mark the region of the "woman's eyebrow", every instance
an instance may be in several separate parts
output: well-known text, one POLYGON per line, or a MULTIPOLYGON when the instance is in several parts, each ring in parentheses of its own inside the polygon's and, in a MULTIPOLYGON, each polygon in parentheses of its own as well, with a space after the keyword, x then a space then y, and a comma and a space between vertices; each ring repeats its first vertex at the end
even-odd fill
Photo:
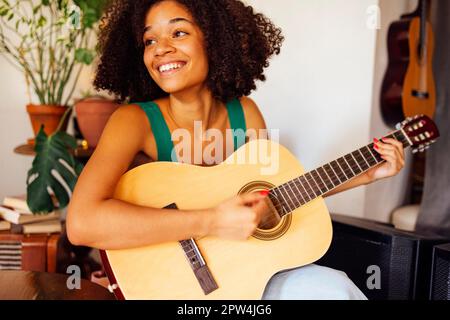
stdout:
MULTIPOLYGON (((175 18, 174 18, 170 20, 168 24, 173 24, 179 22, 187 22, 191 24, 193 24, 192 22, 185 18, 179 17, 175 18)), ((152 26, 146 26, 144 29, 143 33, 145 34, 148 31, 150 31, 152 26)))

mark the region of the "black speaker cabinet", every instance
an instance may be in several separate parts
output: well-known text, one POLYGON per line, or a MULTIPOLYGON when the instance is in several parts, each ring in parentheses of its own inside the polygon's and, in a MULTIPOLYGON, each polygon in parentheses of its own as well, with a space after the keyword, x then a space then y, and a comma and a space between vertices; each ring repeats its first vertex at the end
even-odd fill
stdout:
POLYGON ((445 244, 434 246, 433 255, 432 273, 431 282, 430 295, 430 299, 435 300, 450 300, 450 243, 445 244))
MULTIPOLYGON (((344 271, 370 300, 404 300, 429 299, 430 293, 430 283, 432 267, 433 246, 439 244, 450 242, 448 239, 426 237, 417 234, 396 229, 392 225, 363 219, 350 217, 342 215, 332 214, 333 226, 333 239, 330 247, 326 254, 316 263, 325 266, 344 271)), ((441 269, 442 262, 439 265, 441 269)))

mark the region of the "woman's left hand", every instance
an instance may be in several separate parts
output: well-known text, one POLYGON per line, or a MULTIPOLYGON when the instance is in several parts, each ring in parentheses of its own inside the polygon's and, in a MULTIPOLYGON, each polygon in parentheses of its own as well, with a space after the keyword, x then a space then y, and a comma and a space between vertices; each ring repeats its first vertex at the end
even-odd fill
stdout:
POLYGON ((378 166, 371 169, 366 172, 366 175, 370 183, 380 179, 393 176, 400 172, 400 171, 404 166, 405 162, 404 157, 404 149, 402 143, 394 139, 390 138, 382 138, 381 141, 377 139, 374 139, 374 150, 380 154, 382 158, 387 161, 378 166))

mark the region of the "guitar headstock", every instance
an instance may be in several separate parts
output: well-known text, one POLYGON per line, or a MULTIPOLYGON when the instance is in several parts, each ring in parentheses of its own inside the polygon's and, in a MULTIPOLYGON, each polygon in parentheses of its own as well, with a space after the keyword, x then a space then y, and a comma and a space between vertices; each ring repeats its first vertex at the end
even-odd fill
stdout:
POLYGON ((440 135, 437 127, 433 121, 428 116, 424 115, 416 115, 416 116, 408 118, 401 123, 397 124, 397 129, 402 130, 407 136, 412 148, 413 153, 419 152, 423 152, 424 150, 428 149, 430 145, 434 143, 440 135))

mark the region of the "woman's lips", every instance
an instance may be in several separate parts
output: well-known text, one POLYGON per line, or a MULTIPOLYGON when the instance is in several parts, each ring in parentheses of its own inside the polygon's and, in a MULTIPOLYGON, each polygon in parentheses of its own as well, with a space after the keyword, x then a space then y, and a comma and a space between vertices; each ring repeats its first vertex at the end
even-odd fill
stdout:
POLYGON ((186 65, 186 62, 182 61, 173 61, 175 62, 170 62, 162 64, 157 67, 157 69, 160 75, 164 76, 168 76, 178 72, 179 71, 186 65))

